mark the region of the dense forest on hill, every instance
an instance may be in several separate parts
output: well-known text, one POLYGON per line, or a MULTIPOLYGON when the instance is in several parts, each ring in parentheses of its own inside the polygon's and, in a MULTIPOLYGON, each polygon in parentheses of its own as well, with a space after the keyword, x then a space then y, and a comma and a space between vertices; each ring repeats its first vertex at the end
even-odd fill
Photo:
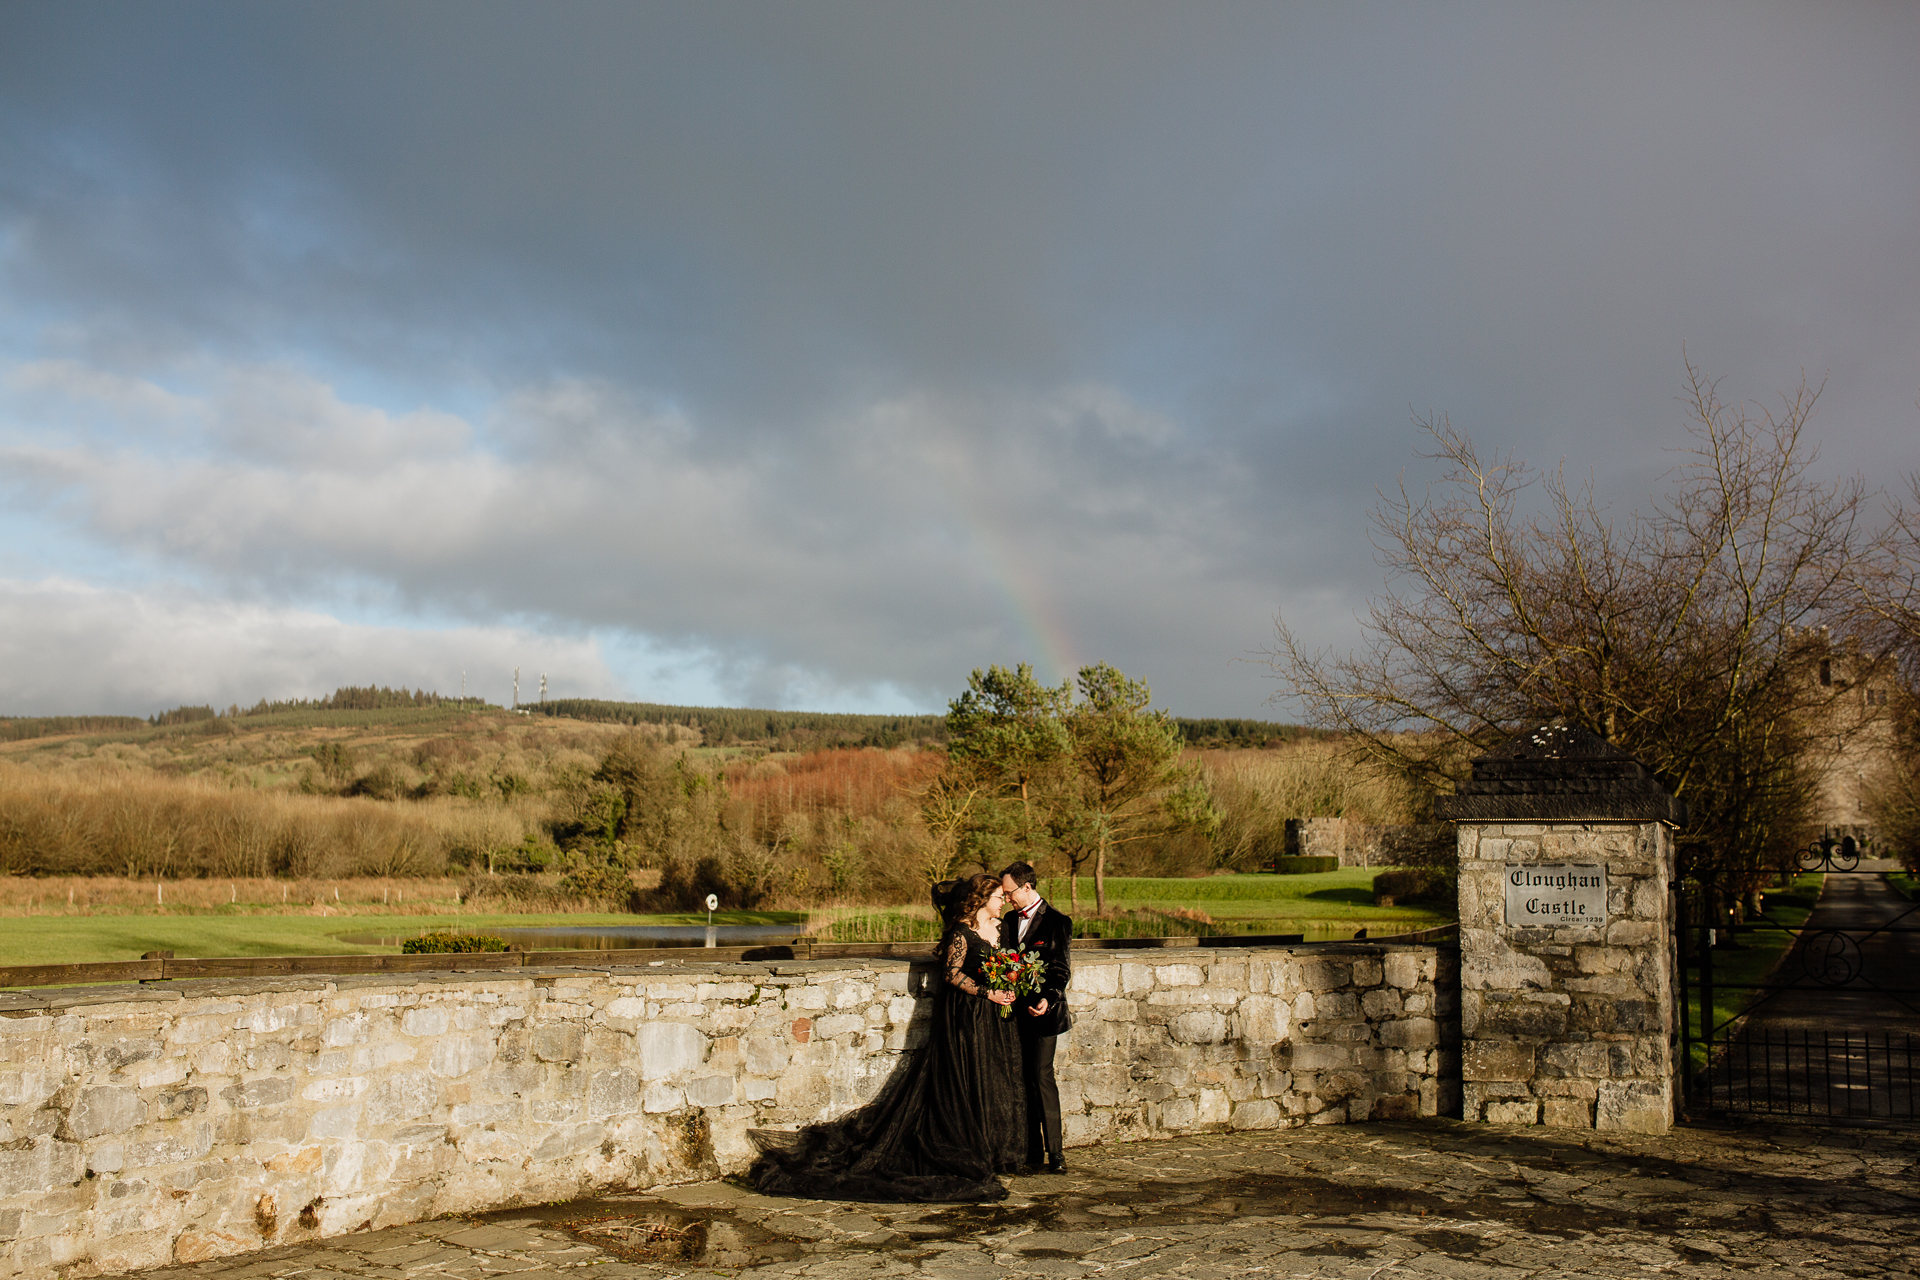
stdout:
POLYGON ((699 731, 703 745, 763 744, 781 750, 833 747, 892 747, 912 743, 939 743, 945 739, 945 715, 894 716, 685 706, 589 699, 552 699, 519 708, 537 715, 599 723, 678 726, 699 731))
POLYGON ((478 709, 488 705, 479 697, 452 697, 420 689, 410 690, 371 686, 364 687, 346 686, 323 698, 270 701, 263 698, 253 706, 237 713, 248 716, 272 715, 303 711, 413 709, 433 707, 454 707, 478 709))
MULTIPOLYGON (((764 744, 780 750, 837 747, 892 747, 909 744, 937 744, 946 741, 945 715, 893 716, 685 706, 586 699, 555 699, 522 707, 534 714, 600 723, 672 725, 700 731, 704 745, 764 744)), ((1210 748, 1273 747, 1326 734, 1303 726, 1246 719, 1175 717, 1175 723, 1187 745, 1210 748)))
MULTIPOLYGON (((697 734, 697 744, 705 747, 756 746, 787 752, 837 748, 939 746, 946 741, 946 718, 942 714, 888 715, 691 706, 563 697, 524 705, 517 709, 530 715, 608 725, 676 727, 697 734)), ((224 713, 208 705, 184 705, 143 718, 127 716, 65 716, 0 718, 0 743, 66 735, 122 735, 150 728, 220 733, 223 721, 271 719, 286 727, 364 726, 383 722, 382 712, 444 713, 497 710, 478 698, 451 697, 431 691, 368 685, 341 687, 326 697, 259 701, 249 707, 230 706, 224 713)), ((1269 748, 1329 736, 1310 727, 1249 719, 1174 717, 1183 742, 1196 749, 1269 748)))
MULTIPOLYGON (((399 711, 412 710, 482 711, 489 707, 482 699, 450 697, 423 690, 392 689, 382 686, 346 687, 322 698, 269 701, 264 698, 249 708, 230 706, 224 713, 207 704, 183 705, 145 717, 109 715, 69 715, 34 717, 0 717, 0 743, 70 735, 137 735, 148 729, 176 729, 192 725, 202 732, 218 731, 220 721, 247 717, 299 717, 307 724, 318 726, 327 723, 325 716, 316 719, 302 713, 399 711)), ((340 725, 367 723, 365 715, 339 719, 340 725)))
POLYGON ((1203 718, 1174 717, 1174 723, 1188 746, 1211 748, 1276 747, 1303 740, 1330 739, 1336 735, 1312 727, 1247 719, 1203 718))
POLYGON ((40 717, 0 718, 0 742, 10 742, 73 734, 125 732, 145 728, 149 722, 133 716, 51 716, 40 717))

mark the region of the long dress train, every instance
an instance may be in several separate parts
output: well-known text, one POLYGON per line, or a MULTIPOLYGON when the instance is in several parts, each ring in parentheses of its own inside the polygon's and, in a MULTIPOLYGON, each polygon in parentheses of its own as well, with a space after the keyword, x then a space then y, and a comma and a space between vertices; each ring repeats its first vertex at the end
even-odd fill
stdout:
POLYGON ((872 1103, 839 1120, 803 1129, 793 1145, 766 1150, 749 1174, 763 1193, 823 1199, 930 1202, 1000 1200, 1008 1194, 994 1174, 1018 1169, 1026 1152, 1025 1103, 1017 1029, 987 997, 981 965, 994 948, 969 928, 951 928, 939 946, 943 970, 928 1041, 872 1103))

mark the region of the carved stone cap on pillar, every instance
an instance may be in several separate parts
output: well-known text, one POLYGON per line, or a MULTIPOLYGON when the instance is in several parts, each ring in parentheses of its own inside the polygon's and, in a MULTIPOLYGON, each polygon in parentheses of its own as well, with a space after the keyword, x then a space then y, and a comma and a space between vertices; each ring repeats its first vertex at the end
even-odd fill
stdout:
POLYGON ((1473 761, 1471 779, 1461 785, 1455 795, 1436 800, 1435 815, 1442 820, 1458 822, 1588 821, 1663 822, 1682 827, 1688 818, 1685 803, 1670 794, 1647 767, 1588 730, 1572 724, 1550 721, 1512 738, 1490 754, 1473 761))

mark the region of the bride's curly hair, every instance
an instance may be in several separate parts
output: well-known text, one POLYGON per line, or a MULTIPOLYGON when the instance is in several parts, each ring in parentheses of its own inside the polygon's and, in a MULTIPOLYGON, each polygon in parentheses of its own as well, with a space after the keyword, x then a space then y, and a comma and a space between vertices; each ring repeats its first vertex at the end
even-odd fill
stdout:
POLYGON ((947 923, 952 926, 971 923, 1002 885, 999 877, 983 874, 976 874, 954 883, 954 890, 948 897, 947 923))

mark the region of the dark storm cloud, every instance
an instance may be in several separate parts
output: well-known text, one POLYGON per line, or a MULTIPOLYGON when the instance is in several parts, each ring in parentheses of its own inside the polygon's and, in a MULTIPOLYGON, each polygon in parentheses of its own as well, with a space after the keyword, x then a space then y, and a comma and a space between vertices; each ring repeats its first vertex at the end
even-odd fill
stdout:
POLYGON ((931 703, 988 660, 1105 658, 1142 674, 1180 711, 1258 715, 1258 673, 1231 660, 1264 643, 1275 607, 1332 641, 1375 581, 1363 516, 1374 489, 1413 462, 1409 411, 1441 410, 1491 442, 1594 467, 1630 502, 1676 434, 1681 345, 1743 395, 1829 374, 1821 425, 1839 468, 1907 466, 1920 378, 1918 13, 1903 6, 1325 6, 11 6, 0 18, 0 310, 11 362, 131 378, 148 408, 113 410, 84 438, 17 399, 8 457, 22 502, 57 493, 46 527, 292 602, 356 582, 417 608, 637 633, 704 652, 718 682, 743 700, 851 697, 879 685, 931 703), (162 388, 194 400, 184 427, 152 406, 162 388))

